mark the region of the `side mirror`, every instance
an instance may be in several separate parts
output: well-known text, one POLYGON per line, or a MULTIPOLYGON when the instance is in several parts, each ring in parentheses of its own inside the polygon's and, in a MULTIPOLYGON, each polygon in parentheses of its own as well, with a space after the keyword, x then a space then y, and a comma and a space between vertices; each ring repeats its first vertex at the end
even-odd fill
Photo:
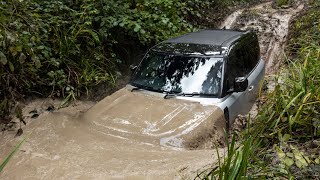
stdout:
POLYGON ((242 92, 246 90, 248 86, 248 79, 244 77, 236 77, 234 81, 234 92, 242 92))

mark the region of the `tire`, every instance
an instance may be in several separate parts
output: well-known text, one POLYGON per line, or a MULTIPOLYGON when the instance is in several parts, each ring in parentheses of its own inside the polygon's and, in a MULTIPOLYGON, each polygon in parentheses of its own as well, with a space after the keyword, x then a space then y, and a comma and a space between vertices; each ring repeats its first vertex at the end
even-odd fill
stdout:
POLYGON ((226 133, 229 134, 230 128, 229 115, 229 111, 227 107, 224 109, 224 116, 226 123, 226 133))

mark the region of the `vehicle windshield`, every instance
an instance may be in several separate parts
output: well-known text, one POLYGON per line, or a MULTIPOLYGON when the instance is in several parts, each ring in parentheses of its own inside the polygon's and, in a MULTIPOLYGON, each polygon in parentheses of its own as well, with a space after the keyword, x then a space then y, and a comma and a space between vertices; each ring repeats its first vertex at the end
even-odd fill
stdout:
POLYGON ((204 56, 200 57, 190 56, 185 56, 173 54, 167 54, 154 52, 150 52, 145 57, 136 71, 131 82, 132 85, 142 89, 153 90, 153 91, 174 93, 218 96, 220 92, 222 73, 222 69, 223 59, 218 57, 208 57, 204 56))

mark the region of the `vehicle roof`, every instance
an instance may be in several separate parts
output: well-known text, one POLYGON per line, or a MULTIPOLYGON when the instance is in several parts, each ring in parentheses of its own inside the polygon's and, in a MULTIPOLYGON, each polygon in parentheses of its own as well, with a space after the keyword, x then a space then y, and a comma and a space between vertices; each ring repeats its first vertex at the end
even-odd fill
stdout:
POLYGON ((202 30, 195 32, 190 33, 174 38, 164 41, 164 43, 179 43, 198 44, 204 44, 218 46, 228 46, 236 39, 242 35, 246 33, 247 32, 242 31, 228 30, 219 29, 215 30, 202 30))

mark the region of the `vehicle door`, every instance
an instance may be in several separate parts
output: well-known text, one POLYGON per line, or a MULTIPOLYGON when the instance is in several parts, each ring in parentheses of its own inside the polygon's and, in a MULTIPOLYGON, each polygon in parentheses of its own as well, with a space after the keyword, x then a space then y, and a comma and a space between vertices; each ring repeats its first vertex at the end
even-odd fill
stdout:
POLYGON ((247 34, 234 43, 231 47, 229 53, 227 57, 227 61, 226 65, 224 89, 226 98, 225 102, 229 112, 229 117, 231 125, 234 119, 236 118, 238 114, 245 114, 249 112, 253 104, 259 84, 256 79, 258 75, 254 70, 258 61, 259 57, 259 46, 255 47, 255 49, 251 50, 252 46, 253 40, 252 41, 253 35, 251 34, 247 34), (236 77, 244 77, 248 79, 248 86, 245 91, 241 92, 231 92, 234 88, 234 81, 236 77), (254 60, 251 58, 257 58, 254 60), (254 51, 256 51, 254 55, 254 51))
POLYGON ((247 96, 250 107, 253 105, 257 98, 260 91, 264 76, 265 72, 265 65, 264 61, 260 58, 260 50, 257 36, 252 33, 248 35, 246 48, 244 49, 246 54, 247 54, 247 58, 245 60, 250 68, 250 69, 246 70, 249 72, 248 77, 248 79, 249 83, 247 96))

